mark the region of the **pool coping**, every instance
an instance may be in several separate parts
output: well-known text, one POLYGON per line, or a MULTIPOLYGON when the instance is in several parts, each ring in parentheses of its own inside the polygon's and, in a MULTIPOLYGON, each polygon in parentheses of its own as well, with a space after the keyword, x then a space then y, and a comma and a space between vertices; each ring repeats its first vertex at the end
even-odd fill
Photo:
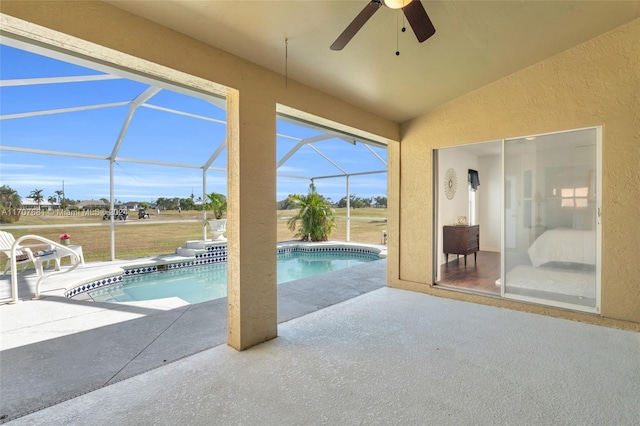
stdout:
MULTIPOLYGON (((67 281, 63 294, 65 298, 93 300, 86 293, 97 289, 122 283, 125 278, 131 276, 219 263, 227 263, 227 240, 194 240, 185 242, 185 247, 176 248, 176 254, 159 256, 150 259, 146 258, 134 260, 121 265, 116 270, 96 276, 86 277, 67 281)), ((313 253, 333 252, 354 253, 366 255, 377 256, 381 259, 386 258, 386 246, 380 246, 361 243, 332 241, 318 242, 287 241, 276 243, 276 254, 285 254, 294 252, 313 253)))

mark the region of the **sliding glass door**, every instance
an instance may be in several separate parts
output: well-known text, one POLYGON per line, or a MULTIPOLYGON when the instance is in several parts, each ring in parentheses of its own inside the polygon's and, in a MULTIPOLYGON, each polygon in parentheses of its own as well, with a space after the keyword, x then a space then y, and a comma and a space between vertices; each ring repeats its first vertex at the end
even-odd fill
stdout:
POLYGON ((599 281, 599 202, 598 185, 601 131, 600 127, 531 137, 504 140, 503 157, 504 195, 503 228, 503 293, 504 297, 599 313, 600 302, 599 281))

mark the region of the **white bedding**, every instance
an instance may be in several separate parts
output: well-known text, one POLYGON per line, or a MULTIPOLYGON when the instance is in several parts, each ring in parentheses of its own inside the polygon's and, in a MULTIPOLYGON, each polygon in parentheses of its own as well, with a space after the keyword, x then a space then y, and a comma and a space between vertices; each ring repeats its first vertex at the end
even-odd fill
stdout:
POLYGON ((553 229, 545 232, 535 240, 528 250, 529 257, 533 266, 537 267, 545 263, 554 261, 559 262, 563 262, 587 264, 595 264, 596 258, 596 251, 595 232, 587 230, 561 229, 553 229))

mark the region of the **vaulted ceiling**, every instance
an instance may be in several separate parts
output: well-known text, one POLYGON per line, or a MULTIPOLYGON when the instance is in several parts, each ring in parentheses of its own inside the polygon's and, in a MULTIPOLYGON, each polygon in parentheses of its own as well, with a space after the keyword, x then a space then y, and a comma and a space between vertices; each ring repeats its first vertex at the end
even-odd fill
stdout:
POLYGON ((471 0, 421 1, 436 28, 436 35, 419 44, 400 10, 381 7, 342 51, 332 51, 328 47, 367 4, 369 0, 347 1, 243 1, 161 0, 149 1, 107 0, 114 6, 168 27, 293 79, 326 92, 383 117, 402 122, 422 114, 435 107, 640 17, 640 1, 477 1, 471 0), (404 24, 407 32, 400 31, 404 24))

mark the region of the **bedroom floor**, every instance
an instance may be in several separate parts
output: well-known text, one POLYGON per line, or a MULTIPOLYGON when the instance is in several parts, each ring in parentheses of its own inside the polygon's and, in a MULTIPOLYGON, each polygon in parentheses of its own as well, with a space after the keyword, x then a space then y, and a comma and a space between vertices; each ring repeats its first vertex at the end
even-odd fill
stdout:
POLYGON ((458 260, 454 259, 441 266, 441 279, 437 284, 443 286, 462 288, 469 290, 500 295, 500 287, 495 283, 500 277, 500 252, 479 251, 477 254, 477 261, 474 262, 474 255, 467 256, 467 263, 465 267, 464 257, 460 256, 458 260))
MULTIPOLYGON (((594 307, 596 303, 594 294, 595 288, 593 270, 584 265, 578 269, 575 265, 559 264, 555 262, 550 262, 543 267, 533 268, 525 255, 520 260, 517 253, 511 253, 508 274, 509 292, 515 294, 538 299, 566 303, 578 306, 594 307)), ((500 295, 500 286, 495 284, 500 278, 500 253, 494 252, 480 251, 475 262, 473 256, 468 256, 466 266, 462 255, 458 260, 454 259, 441 266, 441 280, 436 284, 440 286, 467 290, 487 294, 500 295)))

